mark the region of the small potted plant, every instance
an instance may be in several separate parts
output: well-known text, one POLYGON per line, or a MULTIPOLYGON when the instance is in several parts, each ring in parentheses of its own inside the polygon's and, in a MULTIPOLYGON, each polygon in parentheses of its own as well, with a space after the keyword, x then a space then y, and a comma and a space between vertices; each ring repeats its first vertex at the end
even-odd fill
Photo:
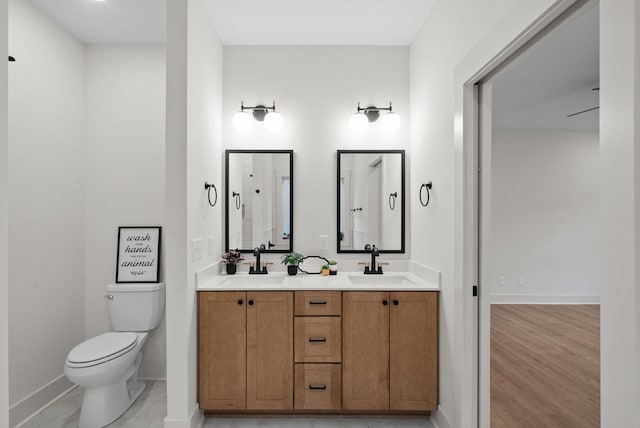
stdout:
POLYGON ((244 259, 241 255, 240 251, 238 249, 234 250, 231 250, 221 256, 221 260, 226 266, 226 270, 227 274, 231 275, 236 273, 237 268, 237 264, 244 259))
POLYGON ((304 257, 302 254, 293 252, 282 257, 281 263, 287 265, 287 271, 289 275, 296 275, 298 271, 298 265, 304 257))
POLYGON ((330 272, 328 273, 331 275, 336 275, 337 273, 337 262, 334 260, 329 260, 329 262, 328 263, 330 272))
POLYGON ((322 275, 324 276, 328 276, 330 274, 330 270, 329 265, 323 265, 322 268, 322 275))

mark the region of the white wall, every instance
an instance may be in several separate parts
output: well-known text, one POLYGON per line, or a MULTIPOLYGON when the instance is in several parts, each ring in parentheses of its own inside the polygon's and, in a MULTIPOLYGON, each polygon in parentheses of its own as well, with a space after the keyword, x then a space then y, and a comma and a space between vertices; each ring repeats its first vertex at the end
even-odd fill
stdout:
MULTIPOLYGON (((164 46, 144 45, 89 45, 86 49, 85 137, 86 171, 84 183, 85 200, 84 233, 86 298, 86 338, 111 330, 104 288, 115 281, 117 236, 119 226, 162 226, 164 222, 165 187, 164 182, 165 140, 165 66, 166 58, 164 46)), ((140 376, 144 378, 165 378, 166 362, 165 327, 164 322, 151 333, 144 348, 140 376)))
MULTIPOLYGON (((472 426, 475 406, 473 356, 475 322, 474 299, 468 291, 473 279, 473 247, 471 236, 474 227, 472 209, 475 168, 472 163, 474 148, 470 144, 475 123, 470 105, 471 90, 463 85, 492 68, 496 61, 520 46, 527 29, 543 26, 574 1, 488 1, 481 4, 467 0, 438 3, 426 23, 418 40, 412 47, 412 120, 412 145, 429 141, 442 141, 441 147, 429 157, 436 163, 449 159, 448 145, 452 145, 455 176, 455 208, 451 221, 454 226, 454 271, 443 270, 441 345, 453 347, 452 366, 441 366, 441 411, 433 415, 440 426, 472 426), (453 109, 442 112, 443 116, 426 126, 419 120, 448 102, 453 102, 453 109), (451 99, 446 81, 453 71, 453 98, 451 99), (442 386, 451 383, 450 396, 442 386), (485 29, 480 31, 475 25, 482 25, 485 29)), ((637 31, 640 21, 640 8, 635 0, 623 0, 614 2, 600 2, 600 86, 603 90, 600 95, 600 198, 602 209, 602 273, 601 310, 601 425, 605 427, 636 426, 640 424, 637 406, 640 395, 640 298, 638 274, 640 240, 637 190, 640 185, 640 154, 635 148, 640 113, 637 108, 640 90, 637 84, 640 59, 640 36, 637 31)), ((416 221, 414 235, 426 236, 440 215, 436 214, 421 225, 416 221)), ((427 253, 448 242, 445 237, 430 241, 428 249, 413 257, 427 261, 427 253)))
POLYGON ((9 78, 9 249, 9 279, 10 283, 9 344, 11 424, 18 422, 72 385, 63 376, 64 361, 70 349, 85 338, 84 323, 84 249, 83 234, 84 212, 84 176, 83 149, 84 46, 59 28, 26 1, 11 1, 9 7, 9 48, 18 61, 11 63, 9 78))
POLYGON ((166 203, 166 258, 169 262, 166 267, 167 295, 167 415, 164 427, 196 427, 201 419, 196 400, 197 389, 197 323, 195 273, 218 260, 221 243, 221 202, 214 208, 209 208, 204 189, 204 182, 214 183, 221 190, 222 148, 222 49, 200 0, 190 0, 186 2, 167 2, 168 25, 167 30, 167 124, 166 169, 167 196, 166 203), (191 240, 203 238, 202 259, 191 262, 191 240), (216 245, 211 255, 208 250, 209 236, 216 245))
MULTIPOLYGON (((4 63, 0 68, 0 426, 9 426, 9 366, 8 359, 9 337, 9 317, 8 312, 9 308, 8 259, 8 136, 7 123, 8 101, 8 63, 4 63)), ((0 0, 0 58, 7 56, 8 16, 8 7, 7 0, 0 0)))
POLYGON ((479 2, 468 0, 437 1, 410 49, 411 127, 411 182, 416 193, 420 183, 433 182, 430 205, 425 208, 421 206, 416 194, 412 193, 408 205, 411 211, 412 225, 411 256, 414 261, 442 272, 442 285, 440 309, 440 411, 433 413, 441 428, 449 426, 465 427, 462 417, 463 411, 461 385, 464 368, 461 364, 461 354, 454 351, 455 341, 459 334, 456 316, 466 309, 459 306, 461 296, 456 290, 454 263, 455 259, 454 234, 455 217, 454 172, 454 78, 457 65, 490 30, 498 24, 503 16, 519 0, 490 0, 479 2))
MULTIPOLYGON (((10 303, 9 340, 11 425, 15 425, 72 385, 63 375, 64 360, 70 349, 87 338, 111 329, 104 297, 105 286, 114 281, 117 225, 162 224, 164 217, 164 73, 165 59, 164 48, 157 46, 85 46, 64 31, 27 2, 11 1, 9 48, 18 61, 11 64, 9 103, 9 223, 10 303)), ((166 365, 164 329, 164 324, 149 337, 140 375, 149 378, 164 378, 166 365)))
POLYGON ((614 2, 600 1, 600 114, 601 180, 600 191, 603 238, 602 267, 601 318, 601 427, 640 426, 640 414, 637 409, 640 398, 640 199, 640 155, 637 143, 640 138, 640 34, 640 6, 636 0, 622 0, 614 2))
MULTIPOLYGON (((294 149, 294 250, 307 255, 319 255, 336 260, 336 170, 337 166, 336 149, 408 149, 409 95, 408 47, 337 46, 224 46, 224 149, 294 149), (283 131, 271 134, 257 121, 249 132, 240 132, 231 125, 233 114, 239 110, 241 100, 246 105, 270 105, 274 100, 285 121, 283 131), (370 125, 362 135, 354 134, 348 126, 350 116, 355 112, 359 100, 363 106, 374 105, 384 108, 392 100, 394 109, 403 119, 400 129, 394 133, 387 133, 381 129, 379 122, 370 125), (319 250, 319 235, 327 235, 329 239, 329 251, 319 250)), ((405 259, 410 256, 408 252, 396 257, 405 259)), ((265 259, 279 260, 278 256, 265 256, 265 259)), ((277 261, 272 268, 284 270, 277 261)), ((350 258, 362 259, 356 255, 350 258)))
POLYGON ((492 161, 491 230, 489 259, 491 264, 491 290, 493 302, 528 303, 598 303, 600 290, 600 255, 599 152, 598 132, 544 131, 494 131, 491 146, 492 161), (518 285, 518 276, 525 276, 525 286, 518 285), (505 276, 505 286, 499 285, 498 276, 505 276))

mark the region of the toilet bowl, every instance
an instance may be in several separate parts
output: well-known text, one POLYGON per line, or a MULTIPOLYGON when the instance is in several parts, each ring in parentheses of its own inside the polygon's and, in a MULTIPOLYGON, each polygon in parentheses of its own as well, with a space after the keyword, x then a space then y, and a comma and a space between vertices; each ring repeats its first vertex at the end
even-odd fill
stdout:
POLYGON ((65 365, 64 372, 68 379, 74 383, 86 387, 84 395, 79 424, 79 428, 94 428, 103 427, 113 422, 127 410, 144 390, 145 383, 136 379, 142 355, 140 351, 147 337, 147 333, 117 332, 111 332, 97 336, 78 345, 70 352, 65 365))
POLYGON ((148 332, 156 328, 163 316, 165 295, 164 284, 114 284, 107 287, 108 304, 112 325, 116 331, 105 333, 87 340, 74 347, 68 354, 64 369, 65 376, 72 382, 85 388, 79 423, 79 428, 100 428, 110 424, 120 417, 135 401, 145 388, 145 383, 137 379, 142 357, 141 350, 148 337, 148 332))

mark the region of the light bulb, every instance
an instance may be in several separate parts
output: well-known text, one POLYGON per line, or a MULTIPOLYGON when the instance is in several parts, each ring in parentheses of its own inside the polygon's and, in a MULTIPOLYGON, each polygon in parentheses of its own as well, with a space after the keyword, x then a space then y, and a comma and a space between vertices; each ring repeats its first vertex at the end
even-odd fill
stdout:
POLYGON ((237 130, 244 131, 248 130, 251 126, 252 122, 251 123, 251 118, 249 114, 243 111, 239 111, 234 114, 232 121, 233 125, 237 130))
POLYGON ((401 120, 398 114, 391 112, 389 112, 382 117, 381 122, 382 129, 388 132, 393 132, 398 130, 401 124, 401 120))
POLYGON ((271 111, 265 116, 264 120, 265 126, 269 131, 274 132, 280 131, 283 127, 283 118, 280 113, 275 111, 271 111))
POLYGON ((352 115, 349 121, 349 125, 352 131, 359 133, 364 132, 368 125, 368 120, 365 114, 360 112, 361 113, 356 113, 352 115))

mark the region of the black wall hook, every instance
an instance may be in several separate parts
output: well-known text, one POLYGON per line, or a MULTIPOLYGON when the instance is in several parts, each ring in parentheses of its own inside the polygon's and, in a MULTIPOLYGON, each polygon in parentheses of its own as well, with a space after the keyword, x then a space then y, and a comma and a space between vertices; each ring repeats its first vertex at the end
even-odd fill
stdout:
POLYGON ((234 191, 233 193, 232 191, 232 197, 234 198, 235 202, 236 209, 239 210, 241 205, 241 194, 234 191))
POLYGON ((392 193, 390 193, 388 202, 389 204, 390 210, 395 210, 396 203, 396 199, 398 195, 397 191, 392 193))
POLYGON ((430 190, 432 189, 433 185, 431 181, 430 180, 429 182, 422 184, 419 191, 419 196, 421 205, 424 207, 428 206, 430 199, 430 190), (427 192, 427 197, 426 202, 424 202, 423 197, 423 188, 426 188, 427 192))
POLYGON ((10 62, 14 62, 17 60, 12 56, 8 56, 8 61, 10 62))
POLYGON ((216 186, 214 184, 210 184, 206 182, 205 181, 204 186, 204 187, 207 191, 208 202, 211 207, 214 207, 217 203, 218 198, 218 194, 216 186), (211 198, 211 189, 213 188, 215 195, 214 201, 212 203, 211 198))

